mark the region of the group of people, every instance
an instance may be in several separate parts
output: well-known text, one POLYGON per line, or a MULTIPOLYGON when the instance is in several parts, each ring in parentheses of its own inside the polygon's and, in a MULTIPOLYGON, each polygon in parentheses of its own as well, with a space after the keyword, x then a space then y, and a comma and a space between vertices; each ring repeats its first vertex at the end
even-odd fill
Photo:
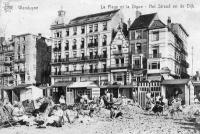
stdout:
POLYGON ((179 97, 180 93, 177 91, 175 91, 174 95, 171 96, 171 98, 167 99, 162 96, 158 95, 157 94, 155 98, 154 95, 149 91, 147 91, 146 96, 146 110, 150 112, 152 111, 157 115, 159 115, 168 109, 168 116, 174 117, 175 113, 177 113, 181 111, 182 111, 182 100, 180 96, 179 97))

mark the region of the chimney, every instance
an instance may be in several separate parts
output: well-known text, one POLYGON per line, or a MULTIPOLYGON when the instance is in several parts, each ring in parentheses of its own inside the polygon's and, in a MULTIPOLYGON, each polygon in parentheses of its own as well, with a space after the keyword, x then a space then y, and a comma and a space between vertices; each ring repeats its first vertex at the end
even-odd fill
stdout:
POLYGON ((38 33, 38 39, 41 39, 42 37, 41 33, 38 33))
POLYGON ((128 26, 128 30, 130 28, 131 22, 130 17, 127 22, 128 26))
POLYGON ((196 71, 196 80, 199 81, 200 79, 199 80, 200 74, 199 76, 199 71, 196 71))
POLYGON ((168 27, 171 28, 171 17, 168 17, 167 22, 168 27))
POLYGON ((137 10, 136 13, 136 18, 137 18, 143 14, 141 12, 137 10))
POLYGON ((11 39, 14 39, 15 37, 15 35, 11 35, 11 39))

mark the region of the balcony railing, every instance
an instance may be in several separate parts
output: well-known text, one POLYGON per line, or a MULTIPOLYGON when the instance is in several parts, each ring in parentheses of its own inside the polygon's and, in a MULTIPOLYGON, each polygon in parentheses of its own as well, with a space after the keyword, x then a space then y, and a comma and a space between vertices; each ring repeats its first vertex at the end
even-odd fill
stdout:
POLYGON ((91 56, 77 57, 71 58, 65 59, 67 58, 63 59, 52 59, 51 63, 53 64, 60 63, 68 63, 81 62, 96 61, 100 61, 98 60, 103 61, 107 59, 107 56, 105 55, 94 55, 96 56, 91 56))
POLYGON ((130 66, 131 65, 127 63, 125 64, 113 64, 111 65, 111 69, 116 69, 129 68, 130 66))
POLYGON ((94 47, 98 47, 98 42, 94 42, 96 43, 88 43, 88 47, 90 48, 94 47))
POLYGON ((113 54, 116 54, 114 55, 118 54, 122 54, 122 50, 117 50, 113 51, 113 54))
POLYGON ((151 54, 150 53, 149 58, 161 58, 161 53, 156 53, 158 54, 151 54))
POLYGON ((19 58, 21 59, 16 59, 15 62, 18 63, 25 62, 25 58, 19 58))
POLYGON ((60 76, 63 75, 61 76, 66 75, 82 75, 82 74, 86 75, 91 74, 104 73, 108 73, 110 70, 110 68, 101 68, 99 69, 93 69, 81 70, 67 71, 69 72, 65 71, 51 72, 51 75, 54 76, 60 76))
POLYGON ((23 69, 19 70, 14 70, 15 73, 25 73, 25 70, 23 69))
POLYGON ((4 61, 4 65, 7 66, 11 66, 12 65, 12 61, 4 61))
POLYGON ((61 51, 61 47, 57 47, 53 48, 53 51, 56 52, 61 51))
POLYGON ((141 69, 141 65, 139 64, 134 64, 133 67, 133 69, 141 69))

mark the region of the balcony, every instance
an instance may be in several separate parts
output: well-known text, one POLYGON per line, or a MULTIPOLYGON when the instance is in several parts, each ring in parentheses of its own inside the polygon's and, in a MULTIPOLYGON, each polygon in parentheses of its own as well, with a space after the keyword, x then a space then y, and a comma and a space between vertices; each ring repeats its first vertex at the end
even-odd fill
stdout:
POLYGON ((115 64, 111 65, 111 69, 123 69, 130 68, 130 66, 127 62, 126 64, 115 64))
POLYGON ((61 51, 61 47, 57 47, 53 48, 54 53, 55 52, 57 52, 61 51))
POLYGON ((11 66, 12 65, 12 61, 4 61, 4 65, 7 66, 11 66))
POLYGON ((17 59, 16 58, 15 63, 21 63, 25 62, 25 58, 19 58, 21 59, 17 59))
POLYGON ((25 69, 19 69, 21 70, 16 70, 13 72, 20 74, 24 74, 25 73, 25 69))
POLYGON ((51 72, 51 75, 54 76, 66 76, 81 75, 89 75, 93 74, 91 75, 95 74, 99 73, 97 74, 102 73, 109 73, 110 69, 108 68, 101 68, 99 69, 92 69, 82 70, 68 71, 69 72, 65 71, 55 72, 51 72))
POLYGON ((150 53, 149 58, 161 58, 161 53, 156 53, 158 54, 151 54, 150 53))
POLYGON ((112 54, 117 55, 121 55, 122 54, 122 50, 116 50, 112 52, 114 53, 112 54))
POLYGON ((94 42, 96 43, 88 43, 88 47, 90 48, 94 47, 98 47, 98 42, 94 42))
POLYGON ((141 64, 134 64, 133 66, 133 70, 136 70, 141 69, 141 64))

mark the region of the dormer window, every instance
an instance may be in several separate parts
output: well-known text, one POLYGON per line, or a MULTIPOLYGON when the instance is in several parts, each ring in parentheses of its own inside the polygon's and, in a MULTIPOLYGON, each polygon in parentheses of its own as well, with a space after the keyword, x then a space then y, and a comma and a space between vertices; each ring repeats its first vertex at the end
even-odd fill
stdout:
POLYGON ((84 34, 85 32, 85 26, 81 26, 81 34, 84 34))
POLYGON ((73 35, 77 35, 77 27, 73 27, 73 35))
POLYGON ((95 24, 94 27, 94 31, 97 32, 98 30, 98 24, 95 24))
POLYGON ((89 25, 89 31, 90 33, 93 32, 93 25, 89 25))
POLYGON ((107 30, 107 22, 103 22, 103 30, 107 30))
POLYGON ((69 36, 69 28, 67 28, 66 31, 66 36, 69 36))

